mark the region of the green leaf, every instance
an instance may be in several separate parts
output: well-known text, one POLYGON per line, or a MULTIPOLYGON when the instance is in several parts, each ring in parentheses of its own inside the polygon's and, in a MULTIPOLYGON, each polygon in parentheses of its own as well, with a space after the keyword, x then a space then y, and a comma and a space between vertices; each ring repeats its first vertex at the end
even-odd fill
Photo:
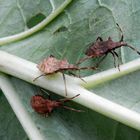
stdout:
POLYGON ((17 118, 13 112, 6 99, 1 91, 0 92, 0 109, 1 113, 0 118, 1 125, 0 126, 0 139, 2 140, 6 139, 7 140, 15 139, 28 140, 28 138, 25 133, 17 118))
MULTIPOLYGON (((28 60, 37 63, 46 57, 52 54, 58 58, 67 58, 71 63, 75 63, 80 58, 85 56, 84 52, 88 46, 87 45, 95 41, 98 36, 100 36, 105 40, 110 36, 117 42, 120 38, 120 33, 116 25, 117 22, 123 30, 125 41, 140 50, 139 43, 140 45, 139 37, 140 39, 139 24, 139 4, 138 0, 133 1, 97 0, 99 1, 89 0, 78 0, 73 2, 58 17, 42 30, 24 39, 10 44, 1 46, 0 49, 28 60)), ((23 104, 39 130, 42 134, 50 140, 60 139, 61 140, 65 139, 74 140, 89 140, 93 139, 98 140, 111 140, 115 139, 120 140, 127 140, 132 139, 137 140, 139 137, 139 132, 116 121, 112 120, 86 108, 76 104, 77 103, 72 103, 69 105, 79 109, 85 110, 85 113, 79 113, 68 111, 63 109, 57 110, 49 117, 45 118, 34 112, 30 106, 30 97, 38 92, 37 88, 16 78, 12 78, 10 81, 20 98, 20 102, 23 104)), ((36 1, 31 0, 26 2, 19 0, 13 0, 9 2, 8 0, 3 0, 1 4, 1 9, 0 9, 2 16, 0 28, 1 29, 0 36, 3 37, 18 33, 28 28, 27 22, 40 13, 47 17, 51 12, 54 7, 58 7, 65 1, 61 0, 57 1, 53 0, 47 1, 44 0, 36 1)), ((140 88, 140 82, 139 78, 140 72, 136 72, 129 75, 98 86, 91 91, 103 97, 137 112, 140 112, 139 94, 140 88)), ((136 59, 139 56, 134 52, 127 48, 122 48, 117 50, 122 59, 123 63, 136 59)), ((88 71, 81 72, 82 75, 88 75, 108 69, 113 66, 113 60, 111 55, 108 55, 100 67, 100 70, 94 72, 88 71)), ((94 65, 99 59, 94 59, 81 64, 84 65, 94 65)), ((55 99, 58 96, 53 95, 55 99)))

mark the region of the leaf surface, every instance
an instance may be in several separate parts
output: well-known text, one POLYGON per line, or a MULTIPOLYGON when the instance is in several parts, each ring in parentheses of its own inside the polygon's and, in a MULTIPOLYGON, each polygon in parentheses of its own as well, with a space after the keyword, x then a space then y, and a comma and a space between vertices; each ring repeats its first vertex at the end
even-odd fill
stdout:
MULTIPOLYGON (((116 25, 117 22, 122 29, 124 34, 124 40, 135 47, 140 50, 139 41, 140 36, 139 27, 139 15, 140 13, 138 0, 132 1, 124 0, 126 1, 104 0, 78 0, 72 2, 63 12, 63 13, 56 18, 47 27, 31 36, 19 41, 6 45, 1 46, 0 49, 11 53, 36 63, 40 62, 44 58, 51 54, 60 59, 67 58, 72 63, 74 63, 82 57, 85 57, 84 52, 90 43, 94 42, 99 35, 105 40, 110 36, 117 42, 120 38, 120 33, 116 25)), ((53 113, 51 117, 45 118, 39 115, 32 110, 30 106, 30 97, 38 92, 37 88, 16 78, 12 78, 11 82, 20 96, 22 102, 32 117, 39 131, 50 140, 60 139, 61 140, 65 139, 74 140, 89 140, 93 139, 98 140, 126 140, 132 139, 137 140, 139 137, 139 132, 113 120, 107 118, 95 112, 74 103, 70 104, 71 106, 85 110, 85 113, 79 113, 68 111, 63 109, 57 110, 53 113)), ((64 1, 62 0, 57 1, 53 0, 48 1, 42 0, 29 1, 17 0, 7 1, 9 0, 3 0, 0 5, 1 6, 0 11, 2 17, 0 27, 1 30, 0 35, 2 37, 15 34, 30 28, 29 23, 32 27, 32 22, 33 18, 40 13, 47 17, 53 9, 60 6, 64 1)), ((140 99, 139 95, 140 87, 140 73, 139 71, 129 75, 98 86, 93 89, 94 93, 135 111, 140 112, 140 99)), ((128 48, 124 47, 125 48, 118 49, 118 53, 121 57, 123 63, 136 59, 138 55, 128 48)), ((81 72, 82 75, 89 75, 113 67, 113 58, 109 54, 100 67, 100 69, 94 72, 88 71, 81 72)), ((89 65, 93 65, 100 60, 98 59, 92 59, 82 64, 84 66, 89 65)), ((58 96, 53 95, 55 99, 58 96)))

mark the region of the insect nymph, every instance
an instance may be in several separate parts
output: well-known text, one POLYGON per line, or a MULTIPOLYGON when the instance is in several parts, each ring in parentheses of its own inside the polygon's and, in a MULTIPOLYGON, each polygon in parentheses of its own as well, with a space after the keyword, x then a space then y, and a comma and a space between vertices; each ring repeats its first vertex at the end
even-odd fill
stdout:
POLYGON ((79 112, 84 112, 81 110, 77 110, 75 109, 64 105, 65 102, 68 102, 80 95, 81 94, 77 94, 77 95, 71 98, 60 99, 58 100, 45 99, 43 96, 39 95, 32 96, 31 101, 31 105, 34 110, 38 113, 46 116, 50 115, 55 108, 59 108, 60 107, 74 111, 79 112))
MULTIPOLYGON (((74 70, 74 71, 78 70, 79 72, 79 70, 92 69, 97 69, 94 67, 83 67, 79 68, 77 65, 71 64, 68 63, 67 59, 59 60, 54 57, 54 56, 51 55, 45 59, 37 65, 37 68, 44 74, 42 74, 34 79, 34 81, 40 77, 42 76, 51 75, 58 72, 61 72, 63 76, 65 87, 65 92, 67 96, 66 82, 64 72, 66 71, 70 71, 74 70)), ((78 77, 80 78, 80 76, 77 76, 78 77)), ((73 74, 74 75, 76 76, 77 75, 73 74)))
MULTIPOLYGON (((121 37, 120 41, 116 42, 113 41, 111 37, 107 37, 109 38, 105 41, 100 37, 99 36, 96 40, 96 42, 92 43, 86 51, 85 54, 88 55, 84 58, 80 59, 78 63, 76 64, 79 64, 88 59, 93 58, 99 57, 103 56, 101 60, 97 63, 96 67, 100 66, 99 65, 108 54, 111 53, 114 59, 114 65, 116 68, 116 56, 119 60, 119 56, 115 50, 118 48, 123 47, 128 47, 135 51, 136 52, 140 55, 140 52, 135 48, 131 46, 127 43, 123 41, 124 36, 123 35, 122 31, 118 24, 117 25, 117 26, 119 29, 121 33, 121 37)), ((118 63, 118 67, 119 69, 119 65, 118 63)))

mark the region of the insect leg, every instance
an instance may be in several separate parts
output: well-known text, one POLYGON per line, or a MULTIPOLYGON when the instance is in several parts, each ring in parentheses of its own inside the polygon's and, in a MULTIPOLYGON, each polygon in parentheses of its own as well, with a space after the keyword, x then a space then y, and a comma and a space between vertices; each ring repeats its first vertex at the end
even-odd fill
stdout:
POLYGON ((88 56, 84 58, 82 58, 75 64, 78 65, 87 60, 91 58, 92 58, 92 56, 88 56))
POLYGON ((114 66, 116 69, 116 58, 114 52, 110 51, 110 52, 112 55, 114 59, 114 66))
POLYGON ((117 22, 116 24, 121 33, 121 38, 119 42, 123 42, 124 36, 122 30, 117 22))
POLYGON ((126 46, 128 47, 135 51, 140 55, 140 52, 135 48, 129 45, 126 46))
POLYGON ((67 102, 79 96, 81 94, 77 94, 76 96, 70 98, 60 99, 57 101, 63 102, 67 102))
POLYGON ((39 76, 33 79, 33 81, 34 81, 43 76, 49 75, 45 73, 44 73, 39 76))
POLYGON ((82 81, 86 83, 86 81, 85 80, 81 78, 80 74, 78 75, 75 74, 69 71, 69 75, 70 74, 81 79, 82 81))
POLYGON ((113 52, 116 56, 118 59, 118 69, 120 72, 120 65, 119 61, 120 63, 120 58, 118 54, 113 50, 113 52))
POLYGON ((96 40, 97 41, 103 41, 103 39, 102 38, 98 36, 96 40))
POLYGON ((67 90, 66 83, 66 79, 64 73, 62 71, 63 81, 64 79, 65 91, 67 97, 67 90))
POLYGON ((50 94, 46 91, 44 89, 40 89, 40 93, 42 91, 46 93, 48 96, 49 101, 51 98, 50 94))
POLYGON ((85 112, 83 110, 79 110, 66 106, 62 106, 63 108, 77 112, 85 112))
POLYGON ((49 117, 50 114, 49 113, 45 113, 44 116, 45 118, 49 117))
POLYGON ((98 68, 94 66, 90 66, 92 67, 81 67, 78 69, 83 70, 88 70, 86 69, 91 70, 96 70, 98 68))
POLYGON ((96 63, 95 67, 98 68, 102 61, 106 58, 107 54, 106 54, 98 61, 100 62, 96 63))
POLYGON ((55 58, 54 55, 50 54, 50 58, 51 57, 55 58))

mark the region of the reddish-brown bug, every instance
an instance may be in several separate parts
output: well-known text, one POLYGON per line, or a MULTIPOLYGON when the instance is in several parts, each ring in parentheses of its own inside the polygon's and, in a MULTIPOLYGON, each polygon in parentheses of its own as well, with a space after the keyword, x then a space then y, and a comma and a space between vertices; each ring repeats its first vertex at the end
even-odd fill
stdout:
MULTIPOLYGON (((123 40, 124 37, 121 29, 117 23, 117 26, 119 29, 121 33, 121 38, 119 42, 114 42, 110 36, 108 39, 109 40, 103 41, 104 40, 100 37, 99 37, 95 40, 97 41, 91 44, 93 45, 89 45, 91 46, 86 50, 85 55, 86 53, 87 57, 80 59, 78 63, 76 64, 79 64, 88 59, 92 58, 99 57, 103 56, 101 60, 97 63, 96 67, 100 66, 99 65, 108 54, 111 53, 114 59, 114 65, 116 68, 116 56, 119 60, 119 57, 117 53, 116 51, 115 53, 115 49, 125 46, 130 48, 135 51, 140 55, 140 52, 135 48, 129 45, 125 42, 123 40)), ((119 69, 119 65, 118 63, 118 67, 119 69)))
MULTIPOLYGON (((59 72, 61 72, 63 76, 65 87, 65 92, 67 96, 66 84, 65 75, 64 76, 64 71, 77 70, 93 69, 97 69, 94 67, 83 67, 79 68, 77 65, 69 64, 67 60, 66 59, 60 60, 56 59, 54 56, 50 55, 49 57, 45 59, 39 64, 37 66, 40 71, 44 73, 43 74, 35 78, 34 81, 39 78, 39 77, 53 74, 59 72)), ((75 74, 71 73, 72 74, 75 76, 76 76, 75 74)), ((78 76, 79 78, 81 77, 79 76, 78 76)))
POLYGON ((81 94, 77 94, 77 95, 71 98, 60 99, 58 100, 45 99, 43 96, 39 95, 32 96, 31 101, 31 105, 34 110, 38 113, 46 116, 50 115, 55 108, 63 107, 63 108, 78 112, 84 112, 81 110, 77 110, 75 109, 64 105, 65 102, 68 102, 73 99, 80 95, 81 94))

